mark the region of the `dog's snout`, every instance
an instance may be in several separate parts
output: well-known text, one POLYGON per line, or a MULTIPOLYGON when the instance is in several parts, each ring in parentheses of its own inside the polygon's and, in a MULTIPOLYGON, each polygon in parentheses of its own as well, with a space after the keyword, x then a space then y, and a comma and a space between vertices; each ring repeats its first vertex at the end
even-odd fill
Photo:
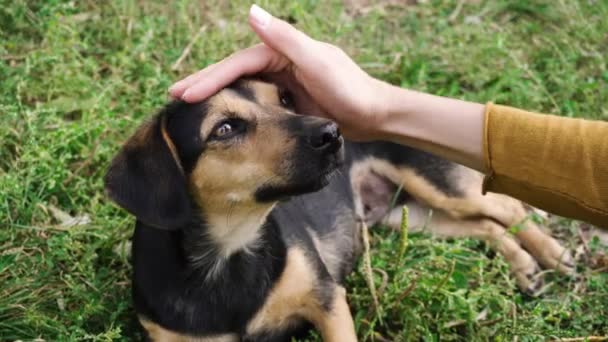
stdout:
POLYGON ((338 127, 334 122, 329 122, 321 126, 320 129, 312 134, 310 138, 310 144, 314 149, 321 150, 337 145, 338 147, 342 144, 340 139, 341 135, 338 127))

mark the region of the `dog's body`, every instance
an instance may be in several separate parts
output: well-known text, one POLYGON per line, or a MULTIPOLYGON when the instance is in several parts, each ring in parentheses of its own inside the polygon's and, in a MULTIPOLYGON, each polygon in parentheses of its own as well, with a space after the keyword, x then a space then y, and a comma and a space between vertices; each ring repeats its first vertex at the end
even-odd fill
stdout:
MULTIPOLYGON (((148 321, 143 325, 157 332, 155 340, 164 340, 158 334, 161 326, 188 336, 213 336, 218 340, 287 341, 289 337, 306 327, 305 321, 319 323, 327 320, 324 313, 342 305, 342 310, 349 310, 344 304, 335 302, 344 296, 339 286, 352 268, 358 255, 358 240, 351 191, 345 178, 336 177, 328 186, 318 192, 297 196, 290 201, 277 204, 260 227, 250 227, 259 231, 258 241, 251 247, 237 251, 219 265, 215 264, 217 256, 207 255, 191 264, 184 262, 184 244, 194 250, 211 245, 212 241, 205 241, 200 228, 205 226, 199 222, 190 225, 188 230, 163 231, 138 222, 133 241, 134 283, 134 297, 136 309, 142 319, 148 321)), ((342 328, 335 326, 331 329, 346 329, 352 333, 352 323, 347 320, 342 328)), ((342 319, 350 316, 337 317, 342 319)))
POLYGON ((240 81, 201 104, 174 103, 138 130, 115 159, 106 178, 108 191, 114 200, 138 217, 133 243, 133 294, 136 310, 149 338, 156 341, 284 341, 312 323, 328 341, 357 340, 342 284, 354 266, 360 251, 360 224, 364 221, 370 225, 381 222, 393 227, 399 226, 400 212, 390 207, 391 200, 398 187, 403 189, 397 203, 410 206, 410 224, 413 229, 429 228, 432 232, 446 236, 472 236, 488 241, 510 264, 521 289, 534 291, 540 282, 532 278, 538 269, 535 259, 547 266, 570 272, 570 265, 561 261, 566 254, 563 248, 531 222, 525 221, 526 213, 521 203, 505 196, 480 194, 481 175, 418 150, 384 142, 360 143, 343 142, 335 125, 327 120, 293 115, 290 101, 274 85, 258 81, 240 81), (526 226, 517 236, 528 252, 504 231, 514 223, 526 226))

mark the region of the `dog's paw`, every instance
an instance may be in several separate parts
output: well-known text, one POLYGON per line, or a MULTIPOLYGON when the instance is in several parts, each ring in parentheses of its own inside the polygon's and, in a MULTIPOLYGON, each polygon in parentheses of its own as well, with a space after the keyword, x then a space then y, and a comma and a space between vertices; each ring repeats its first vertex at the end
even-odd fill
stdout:
POLYGON ((521 291, 535 297, 544 286, 544 279, 542 275, 541 268, 531 255, 522 250, 521 253, 518 254, 506 259, 511 268, 511 272, 516 281, 517 284, 521 291))
POLYGON ((569 251, 565 248, 556 240, 552 237, 546 234, 537 227, 530 227, 517 235, 522 245, 543 267, 556 270, 567 275, 575 275, 576 272, 574 259, 569 251))
POLYGON ((518 271, 514 274, 517 281, 518 286, 522 292, 530 296, 535 297, 539 296, 543 291, 545 287, 545 280, 542 272, 540 267, 537 264, 533 271, 523 272, 518 271))
POLYGON ((555 269, 564 274, 569 275, 575 275, 575 262, 570 252, 559 244, 556 240, 550 238, 545 241, 545 247, 537 249, 531 252, 541 265, 547 268, 555 269))

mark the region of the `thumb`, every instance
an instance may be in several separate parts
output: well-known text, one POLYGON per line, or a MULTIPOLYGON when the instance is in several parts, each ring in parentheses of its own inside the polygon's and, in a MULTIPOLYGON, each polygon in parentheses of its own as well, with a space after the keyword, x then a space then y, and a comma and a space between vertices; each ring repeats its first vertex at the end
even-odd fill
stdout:
POLYGON ((288 23, 273 16, 265 10, 254 4, 250 7, 249 20, 250 24, 260 39, 268 46, 285 56, 296 64, 300 64, 308 53, 313 50, 312 47, 314 40, 288 23))

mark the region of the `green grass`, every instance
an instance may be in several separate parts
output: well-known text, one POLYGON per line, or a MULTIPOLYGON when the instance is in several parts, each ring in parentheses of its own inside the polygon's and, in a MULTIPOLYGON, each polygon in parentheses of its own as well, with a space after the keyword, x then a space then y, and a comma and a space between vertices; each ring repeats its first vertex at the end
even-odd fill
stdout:
MULTIPOLYGON (((249 3, 242 1, 84 1, 0 0, 0 247, 0 340, 130 340, 137 337, 130 300, 129 261, 118 249, 132 234, 133 219, 110 203, 103 193, 102 176, 112 155, 137 124, 167 101, 166 89, 174 80, 257 41, 245 23, 249 3), (91 223, 63 229, 52 211, 56 207, 74 216, 89 215, 91 223), (203 24, 207 28, 176 72, 170 68, 203 24)), ((368 6, 356 16, 338 1, 261 1, 261 5, 291 21, 314 37, 339 44, 373 75, 409 88, 481 102, 490 101, 569 116, 608 119, 608 7, 606 0, 554 1, 464 1, 460 11, 456 1, 425 1, 416 5, 368 6)), ((381 313, 369 312, 372 301, 360 269, 349 280, 349 298, 361 339, 373 340, 463 340, 533 341, 561 337, 608 335, 608 273, 580 264, 581 282, 550 273, 548 277, 556 283, 540 298, 530 298, 517 291, 503 260, 493 256, 485 245, 473 240, 442 241, 420 234, 412 235, 403 262, 396 263, 399 235, 376 229, 372 232, 372 265, 387 272, 388 282, 380 297, 381 313)), ((571 246, 578 246, 580 223, 563 220, 552 225, 556 234, 571 246)), ((589 247, 606 252, 594 239, 589 247)))

